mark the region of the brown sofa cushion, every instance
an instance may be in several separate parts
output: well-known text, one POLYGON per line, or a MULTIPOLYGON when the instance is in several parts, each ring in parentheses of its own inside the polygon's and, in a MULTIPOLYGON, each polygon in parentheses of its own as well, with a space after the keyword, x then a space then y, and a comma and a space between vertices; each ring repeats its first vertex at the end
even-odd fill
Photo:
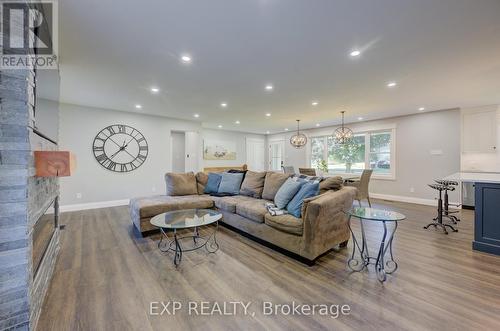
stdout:
POLYGON ((193 172, 189 172, 187 173, 168 173, 165 175, 166 187, 166 194, 169 196, 174 196, 193 195, 198 194, 196 178, 193 172))
POLYGON ((265 179, 264 186, 262 194, 262 198, 264 199, 273 201, 276 194, 279 189, 290 175, 288 174, 279 173, 271 172, 267 172, 265 179))
POLYGON ((217 197, 213 196, 214 203, 217 208, 224 211, 232 213, 236 213, 236 205, 243 202, 248 201, 256 200, 255 198, 239 195, 235 196, 233 196, 217 197))
POLYGON ((205 187, 207 183, 208 179, 208 174, 207 174, 203 172, 198 172, 196 175, 197 188, 198 194, 204 194, 205 187))
POLYGON ((265 176, 266 178, 266 172, 259 172, 247 171, 244 179, 241 186, 240 190, 240 194, 256 198, 261 198, 264 186, 265 176))
POLYGON ((236 214, 244 217, 256 222, 263 223, 264 221, 264 217, 267 212, 267 208, 265 206, 266 203, 271 202, 266 200, 258 199, 254 199, 250 201, 239 202, 236 206, 236 214))
POLYGON ((324 193, 329 190, 333 190, 336 191, 341 189, 343 185, 343 181, 342 177, 338 176, 333 176, 335 177, 328 177, 324 179, 324 180, 320 182, 320 194, 324 193))
POLYGON ((140 218, 149 218, 168 211, 184 209, 207 208, 212 208, 214 205, 212 198, 209 196, 201 196, 197 194, 196 195, 174 196, 169 196, 163 195, 131 199, 130 208, 135 210, 134 212, 138 213, 140 218))
POLYGON ((303 234, 303 220, 299 218, 294 217, 293 215, 287 214, 277 216, 273 216, 269 214, 265 214, 265 224, 266 224, 276 229, 287 233, 294 234, 299 236, 303 234))

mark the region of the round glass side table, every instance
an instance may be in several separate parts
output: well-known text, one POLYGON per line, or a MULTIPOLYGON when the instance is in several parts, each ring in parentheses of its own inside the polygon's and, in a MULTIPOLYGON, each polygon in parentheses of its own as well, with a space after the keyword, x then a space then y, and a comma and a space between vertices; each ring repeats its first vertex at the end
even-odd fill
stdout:
POLYGON ((215 253, 219 248, 216 238, 216 234, 218 227, 218 221, 222 218, 222 214, 214 210, 206 209, 188 209, 186 210, 178 210, 166 212, 153 217, 150 221, 151 224, 160 228, 162 235, 158 244, 158 248, 163 252, 174 251, 174 265, 177 267, 181 262, 183 253, 200 249, 204 247, 210 253, 215 253), (212 224, 216 225, 212 233, 207 237, 200 236, 198 228, 203 226, 207 226, 212 224), (177 236, 177 230, 183 230, 186 229, 194 229, 194 234, 182 237, 177 236), (193 244, 187 248, 180 244, 182 239, 192 239, 193 244), (173 230, 173 239, 168 239, 167 230, 173 230))
POLYGON ((353 243, 353 249, 352 254, 347 263, 348 267, 353 271, 357 272, 361 271, 370 264, 374 264, 378 280, 383 283, 386 279, 386 275, 395 272, 399 265, 394 261, 392 245, 393 240, 399 221, 406 219, 406 216, 400 213, 392 211, 361 207, 355 207, 347 212, 348 218, 348 225, 352 235, 353 243), (382 222, 384 231, 376 258, 369 255, 364 226, 364 221, 382 222), (351 227, 351 218, 354 217, 360 219, 361 235, 361 242, 358 241, 351 227), (386 260, 387 251, 389 254, 386 260), (388 223, 393 225, 388 227, 388 223))

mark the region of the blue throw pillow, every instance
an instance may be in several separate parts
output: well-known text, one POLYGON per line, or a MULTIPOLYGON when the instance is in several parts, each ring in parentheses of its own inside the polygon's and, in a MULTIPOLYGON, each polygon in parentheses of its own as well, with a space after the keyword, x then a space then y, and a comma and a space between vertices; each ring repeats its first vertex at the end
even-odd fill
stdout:
POLYGON ((300 189, 290 202, 288 203, 287 207, 287 211, 295 217, 300 218, 301 216, 301 211, 304 199, 315 196, 319 194, 319 183, 304 183, 300 189))
POLYGON ((298 181, 291 178, 288 178, 279 189, 276 194, 274 200, 276 207, 280 209, 284 209, 300 189, 304 182, 298 181))
POLYGON ((224 173, 220 174, 222 175, 221 181, 217 193, 231 194, 235 195, 239 194, 240 189, 242 181, 243 181, 244 174, 242 173, 224 173))
POLYGON ((217 193, 218 191, 222 176, 220 175, 222 174, 214 173, 209 173, 207 183, 204 190, 204 193, 209 194, 213 193, 217 193))

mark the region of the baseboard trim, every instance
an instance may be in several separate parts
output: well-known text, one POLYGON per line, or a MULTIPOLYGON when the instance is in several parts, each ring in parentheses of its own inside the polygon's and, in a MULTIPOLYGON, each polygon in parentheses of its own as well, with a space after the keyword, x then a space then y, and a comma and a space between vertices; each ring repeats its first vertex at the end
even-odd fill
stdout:
POLYGON ((111 207, 128 205, 129 203, 129 199, 125 199, 121 200, 117 200, 98 202, 84 203, 80 204, 64 205, 60 206, 60 211, 63 212, 77 211, 93 209, 97 209, 111 207))
MULTIPOLYGON (((65 212, 85 210, 111 207, 129 205, 129 199, 124 199, 122 200, 117 200, 97 202, 85 203, 80 204, 64 205, 60 206, 60 211, 65 212)), ((380 194, 374 193, 370 193, 370 197, 376 199, 387 200, 391 201, 411 203, 425 205, 433 206, 437 206, 437 200, 394 195, 380 194)), ((459 204, 454 202, 450 202, 450 205, 459 204)), ((455 207, 449 206, 453 209, 455 207)))
MULTIPOLYGON (((437 206, 437 200, 433 199, 429 199, 410 197, 406 196, 392 195, 380 194, 374 193, 370 193, 370 197, 372 198, 392 201, 409 203, 425 205, 432 206, 437 206)), ((450 208, 457 208, 453 205, 458 205, 459 203, 454 202, 450 202, 450 208)))

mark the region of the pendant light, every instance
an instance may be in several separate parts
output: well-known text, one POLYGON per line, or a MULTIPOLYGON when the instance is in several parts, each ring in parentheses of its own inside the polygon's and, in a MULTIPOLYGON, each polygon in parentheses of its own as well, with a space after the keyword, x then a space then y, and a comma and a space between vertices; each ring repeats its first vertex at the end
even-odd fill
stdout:
POLYGON ((297 122, 297 131, 290 139, 290 144, 294 147, 298 149, 303 147, 305 146, 307 142, 307 138, 305 134, 301 133, 300 134, 299 127, 300 120, 296 120, 297 122))
POLYGON ((345 111, 341 111, 342 117, 341 127, 337 128, 334 132, 333 137, 334 135, 334 140, 336 144, 343 145, 347 143, 352 139, 353 135, 353 131, 349 128, 344 126, 344 117, 345 111))

